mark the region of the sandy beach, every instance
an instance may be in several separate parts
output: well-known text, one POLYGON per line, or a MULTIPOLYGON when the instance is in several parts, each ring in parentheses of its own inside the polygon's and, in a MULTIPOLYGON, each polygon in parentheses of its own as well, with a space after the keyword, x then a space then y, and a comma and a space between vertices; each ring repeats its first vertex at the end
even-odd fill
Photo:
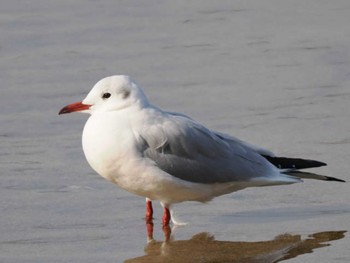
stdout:
POLYGON ((12 263, 27 262, 227 262, 350 262, 350 192, 349 183, 308 181, 292 185, 248 189, 220 197, 207 204, 183 203, 175 207, 177 217, 189 225, 172 229, 171 241, 165 242, 161 225, 162 207, 154 203, 155 215, 153 241, 147 242, 147 227, 143 219, 145 200, 124 191, 97 175, 87 164, 81 146, 81 132, 88 116, 83 114, 58 115, 58 111, 69 103, 82 100, 99 79, 114 74, 129 74, 144 90, 152 103, 166 110, 185 113, 208 127, 271 150, 281 156, 308 158, 325 162, 329 165, 312 171, 349 181, 350 131, 350 2, 346 0, 326 1, 271 0, 231 1, 82 1, 12 0, 0 4, 0 77, 1 81, 0 112, 0 262, 12 263))

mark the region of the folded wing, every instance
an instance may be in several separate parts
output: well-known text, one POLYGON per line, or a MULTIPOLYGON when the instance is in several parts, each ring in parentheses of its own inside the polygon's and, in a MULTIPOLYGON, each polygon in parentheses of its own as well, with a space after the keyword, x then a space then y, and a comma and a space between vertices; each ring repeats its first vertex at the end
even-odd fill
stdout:
POLYGON ((154 125, 148 126, 148 128, 138 131, 141 141, 144 156, 152 160, 159 168, 175 177, 192 182, 208 184, 232 182, 247 182, 253 180, 266 178, 279 176, 278 170, 265 158, 261 154, 270 154, 270 152, 259 148, 255 148, 237 139, 218 133, 214 133, 186 116, 175 114, 167 114, 163 117, 158 118, 154 125))

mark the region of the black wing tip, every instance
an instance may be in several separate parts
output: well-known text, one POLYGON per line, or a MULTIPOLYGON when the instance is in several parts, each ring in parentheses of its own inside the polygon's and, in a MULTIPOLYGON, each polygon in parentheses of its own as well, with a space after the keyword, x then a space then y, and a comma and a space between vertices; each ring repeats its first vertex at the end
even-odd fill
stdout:
POLYGON ((327 166, 327 163, 322 162, 318 161, 312 161, 316 164, 318 164, 318 166, 316 167, 327 166))
POLYGON ((262 156, 275 166, 280 169, 291 169, 296 170, 301 169, 314 168, 324 166, 328 165, 326 163, 314 160, 304 159, 298 158, 278 157, 263 155, 262 156))
POLYGON ((303 179, 313 179, 325 181, 329 181, 340 182, 344 183, 347 181, 337 178, 328 176, 312 173, 305 172, 296 170, 293 171, 283 172, 283 174, 291 175, 291 176, 303 179))
POLYGON ((325 176, 325 180, 328 181, 332 181, 341 182, 345 183, 347 181, 333 177, 325 176))

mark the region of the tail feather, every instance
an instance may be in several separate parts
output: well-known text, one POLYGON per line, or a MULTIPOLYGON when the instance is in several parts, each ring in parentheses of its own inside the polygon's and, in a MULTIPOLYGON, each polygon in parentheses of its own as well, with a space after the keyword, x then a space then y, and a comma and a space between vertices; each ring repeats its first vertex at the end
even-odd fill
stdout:
POLYGON ((304 159, 298 158, 275 157, 265 155, 261 155, 265 158, 271 163, 275 166, 280 169, 289 169, 294 170, 310 168, 325 166, 328 164, 321 162, 313 160, 304 159))
POLYGON ((305 172, 299 171, 291 171, 287 172, 283 172, 283 174, 286 174, 295 177, 305 179, 313 179, 327 181, 347 182, 343 180, 333 177, 326 176, 312 173, 305 172))

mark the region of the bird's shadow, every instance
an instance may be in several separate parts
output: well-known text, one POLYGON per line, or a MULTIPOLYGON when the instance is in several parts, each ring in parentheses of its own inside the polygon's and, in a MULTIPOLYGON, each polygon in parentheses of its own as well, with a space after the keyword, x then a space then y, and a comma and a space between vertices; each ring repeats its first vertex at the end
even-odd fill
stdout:
POLYGON ((304 239, 298 234, 282 234, 270 240, 254 242, 232 241, 223 241, 215 240, 214 236, 205 232, 194 235, 190 240, 175 240, 171 235, 171 231, 169 227, 163 227, 164 237, 164 241, 155 241, 149 231, 153 231, 153 225, 147 224, 148 230, 148 242, 144 250, 146 255, 128 260, 124 263, 169 262, 171 263, 204 262, 278 262, 296 257, 304 254, 311 253, 316 249, 328 246, 330 241, 338 240, 344 238, 346 231, 330 231, 314 233, 309 235, 304 239))

